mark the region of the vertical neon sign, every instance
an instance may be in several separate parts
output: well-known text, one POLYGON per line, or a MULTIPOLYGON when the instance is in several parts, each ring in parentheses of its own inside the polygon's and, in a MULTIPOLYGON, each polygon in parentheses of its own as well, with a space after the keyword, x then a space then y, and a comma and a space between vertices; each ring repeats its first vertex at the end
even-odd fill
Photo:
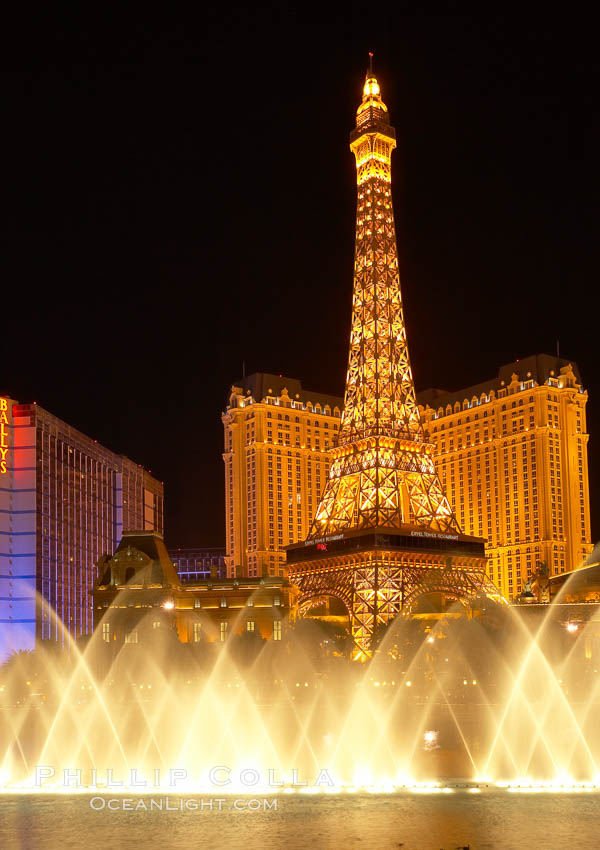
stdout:
POLYGON ((7 474, 7 456, 9 444, 8 441, 9 437, 8 430, 9 421, 8 423, 8 401, 4 398, 0 398, 0 474, 7 474))

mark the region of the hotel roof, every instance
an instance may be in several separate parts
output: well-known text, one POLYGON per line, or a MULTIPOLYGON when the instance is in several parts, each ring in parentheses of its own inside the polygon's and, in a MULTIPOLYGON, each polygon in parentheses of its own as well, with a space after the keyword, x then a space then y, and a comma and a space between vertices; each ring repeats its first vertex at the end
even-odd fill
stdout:
POLYGON ((254 373, 234 383, 233 387, 242 388, 244 396, 251 395, 255 402, 260 402, 269 397, 280 397, 286 388, 291 401, 298 400, 306 403, 310 402, 314 404, 328 405, 332 408, 337 407, 341 410, 343 406, 343 398, 331 395, 305 390, 302 385, 300 380, 288 377, 266 373, 254 373))
POLYGON ((559 377, 562 368, 571 366, 577 381, 581 386, 581 378, 577 364, 569 360, 546 354, 538 354, 526 357, 501 366, 496 377, 468 387, 454 391, 450 391, 442 389, 428 389, 417 393, 417 402, 424 407, 428 405, 433 408, 443 406, 484 394, 488 394, 493 390, 497 392, 511 383, 513 374, 516 374, 520 381, 534 380, 539 385, 546 383, 550 377, 559 377))

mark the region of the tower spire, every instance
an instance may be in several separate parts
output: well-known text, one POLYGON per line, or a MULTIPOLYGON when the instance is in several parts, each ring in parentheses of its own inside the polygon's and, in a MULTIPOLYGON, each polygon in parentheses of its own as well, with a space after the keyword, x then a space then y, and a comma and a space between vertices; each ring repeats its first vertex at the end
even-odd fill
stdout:
POLYGON ((349 143, 356 160, 358 189, 352 323, 344 411, 337 444, 333 451, 329 478, 315 516, 309 537, 314 538, 344 530, 381 527, 396 528, 407 523, 439 531, 458 530, 458 526, 434 468, 433 445, 426 441, 419 415, 409 357, 403 313, 391 192, 391 155, 396 145, 394 132, 371 63, 349 143))

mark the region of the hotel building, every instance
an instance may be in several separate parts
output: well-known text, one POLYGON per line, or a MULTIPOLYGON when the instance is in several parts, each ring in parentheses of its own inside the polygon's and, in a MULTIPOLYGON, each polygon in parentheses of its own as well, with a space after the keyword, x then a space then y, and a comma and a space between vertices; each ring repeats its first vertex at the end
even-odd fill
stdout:
MULTIPOLYGON (((501 367, 497 376, 476 386, 457 391, 429 390, 417 394, 422 421, 437 449, 436 466, 463 533, 487 538, 488 574, 508 599, 516 597, 540 561, 546 563, 550 576, 578 568, 592 548, 588 480, 586 413, 587 396, 575 363, 547 355, 535 355, 501 367)), ((229 576, 284 575, 285 545, 305 539, 329 469, 329 451, 339 427, 343 399, 304 391, 298 380, 256 373, 233 386, 228 407, 222 418, 225 432, 225 477, 227 548, 226 562, 229 576)))
POLYGON ((265 639, 284 640, 287 623, 293 614, 296 590, 282 577, 221 578, 213 576, 183 582, 177 573, 160 534, 149 531, 125 532, 114 554, 103 556, 98 563, 98 576, 92 592, 95 612, 95 626, 102 639, 117 652, 123 643, 145 643, 171 630, 182 643, 224 642, 229 636, 251 633, 265 639))
POLYGON ((96 577, 96 564, 103 552, 116 550, 124 529, 133 528, 163 531, 163 485, 140 466, 125 457, 115 454, 35 404, 21 404, 10 398, 0 397, 0 440, 2 447, 0 473, 0 659, 14 650, 35 648, 36 640, 63 640, 62 623, 74 639, 93 630, 90 592, 96 577))
POLYGON ((256 373, 236 383, 231 390, 228 407, 223 415, 226 513, 226 560, 228 577, 284 576, 286 557, 284 547, 305 538, 329 470, 329 450, 333 445, 340 423, 342 399, 304 390, 299 381, 287 377, 256 373))
POLYGON ((541 561, 546 564, 550 576, 577 569, 592 549, 589 504, 586 414, 587 393, 583 388, 577 366, 572 362, 547 355, 534 355, 501 367, 496 378, 456 392, 430 390, 417 394, 422 421, 437 450, 436 465, 451 504, 465 533, 487 538, 488 574, 509 600, 515 598, 541 561))

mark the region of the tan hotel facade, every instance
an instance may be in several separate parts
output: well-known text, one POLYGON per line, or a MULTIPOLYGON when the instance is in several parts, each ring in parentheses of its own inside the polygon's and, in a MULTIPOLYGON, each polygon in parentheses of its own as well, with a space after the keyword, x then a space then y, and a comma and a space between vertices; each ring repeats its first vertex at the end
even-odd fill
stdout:
MULTIPOLYGON (((423 424, 437 451, 436 465, 448 497, 464 533, 487 538, 488 574, 508 599, 516 597, 539 562, 547 563, 551 575, 576 569, 592 549, 588 481, 586 414, 587 399, 576 364, 547 355, 536 355, 501 367, 496 378, 454 393, 431 389, 417 395, 423 424)), ((303 390, 299 380, 255 373, 232 387, 228 408, 223 415, 228 576, 284 576, 285 546, 305 538, 329 469, 329 452, 339 428, 343 400, 303 390)))
POLYGON ((552 575, 577 569, 592 549, 588 479, 586 412, 587 398, 575 363, 547 355, 535 355, 501 367, 495 379, 452 393, 432 389, 418 395, 423 424, 437 449, 437 469, 464 533, 485 537, 489 575, 507 598, 515 598, 540 561, 546 563, 552 575))
POLYGON ((227 409, 223 415, 226 513, 226 563, 228 577, 284 576, 285 566, 285 546, 305 538, 329 470, 329 452, 340 426, 342 399, 305 391, 298 380, 261 373, 249 376, 232 387, 227 409))

